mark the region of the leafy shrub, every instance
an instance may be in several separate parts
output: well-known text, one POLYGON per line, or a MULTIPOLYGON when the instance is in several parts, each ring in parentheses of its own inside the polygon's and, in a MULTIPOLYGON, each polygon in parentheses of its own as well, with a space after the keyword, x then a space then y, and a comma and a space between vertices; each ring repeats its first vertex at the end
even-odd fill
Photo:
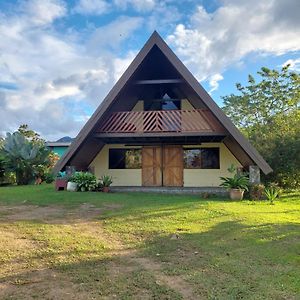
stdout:
POLYGON ((248 191, 249 189, 249 179, 247 175, 241 172, 237 172, 236 167, 233 165, 232 165, 227 169, 231 174, 236 173, 232 176, 234 177, 220 177, 222 183, 219 185, 228 189, 239 189, 248 191))
POLYGON ((97 187, 96 177, 92 173, 86 172, 77 172, 71 176, 68 181, 74 182, 78 184, 77 185, 78 191, 92 191, 96 189, 97 187))
POLYGON ((46 183, 50 184, 51 183, 55 180, 55 176, 51 173, 45 173, 43 177, 43 179, 46 183))
POLYGON ((14 172, 5 172, 3 177, 0 183, 0 186, 6 186, 16 184, 16 176, 14 172))
POLYGON ((5 161, 4 156, 1 155, 1 152, 0 154, 0 183, 4 182, 5 180, 5 161))
POLYGON ((223 182, 219 185, 221 186, 230 189, 240 189, 248 191, 249 180, 247 176, 243 175, 236 174, 232 177, 220 177, 220 178, 223 182))
POLYGON ((272 182, 268 184, 268 188, 272 188, 276 190, 278 193, 277 198, 279 198, 282 194, 284 191, 284 190, 280 185, 279 187, 278 183, 276 183, 272 182))
POLYGON ((5 181, 10 184, 16 184, 16 174, 13 172, 5 172, 5 181))
POLYGON ((95 188, 92 190, 95 191, 99 192, 103 191, 103 186, 102 182, 98 181, 100 182, 97 182, 95 188))
POLYGON ((250 186, 250 198, 253 200, 261 200, 263 195, 264 195, 265 186, 262 184, 255 184, 250 186))
POLYGON ((100 182, 102 186, 103 187, 109 187, 113 182, 112 177, 107 175, 104 175, 100 177, 100 182))
POLYGON ((279 190, 277 188, 273 187, 268 187, 270 188, 265 188, 265 191, 264 191, 267 198, 270 202, 270 204, 274 204, 274 200, 278 197, 279 193, 279 190))
POLYGON ((43 170, 45 168, 49 165, 48 157, 50 152, 42 142, 36 143, 32 141, 27 140, 20 132, 16 132, 12 134, 8 133, 5 139, 1 148, 1 154, 4 158, 4 166, 6 171, 10 172, 14 172, 16 175, 16 181, 18 185, 28 184, 32 181, 34 177, 40 177, 43 170))

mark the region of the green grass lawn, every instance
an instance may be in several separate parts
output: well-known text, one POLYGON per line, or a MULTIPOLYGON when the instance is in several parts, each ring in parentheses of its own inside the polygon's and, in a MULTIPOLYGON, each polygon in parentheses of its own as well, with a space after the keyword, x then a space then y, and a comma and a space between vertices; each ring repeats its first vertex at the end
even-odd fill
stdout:
POLYGON ((244 201, 235 202, 225 199, 201 199, 197 196, 166 195, 138 193, 119 194, 55 192, 52 185, 9 187, 0 187, 0 299, 269 299, 300 299, 300 193, 285 194, 273 206, 265 201, 258 202, 244 201))

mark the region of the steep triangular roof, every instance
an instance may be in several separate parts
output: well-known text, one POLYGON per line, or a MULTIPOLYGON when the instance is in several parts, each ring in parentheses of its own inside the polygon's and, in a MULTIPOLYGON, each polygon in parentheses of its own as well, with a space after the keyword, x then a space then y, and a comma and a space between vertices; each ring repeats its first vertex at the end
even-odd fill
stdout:
POLYGON ((231 152, 236 156, 239 161, 250 161, 255 164, 266 174, 270 173, 272 170, 268 164, 256 150, 240 132, 214 101, 201 85, 174 53, 155 30, 154 32, 127 69, 108 94, 82 129, 65 154, 61 158, 56 165, 54 171, 56 172, 62 169, 67 165, 75 165, 79 167, 86 168, 104 145, 99 139, 94 138, 91 134, 95 127, 108 109, 144 60, 150 52, 153 47, 158 47, 168 60, 187 83, 196 95, 200 98, 199 105, 205 104, 224 127, 229 132, 230 136, 223 141, 231 152))

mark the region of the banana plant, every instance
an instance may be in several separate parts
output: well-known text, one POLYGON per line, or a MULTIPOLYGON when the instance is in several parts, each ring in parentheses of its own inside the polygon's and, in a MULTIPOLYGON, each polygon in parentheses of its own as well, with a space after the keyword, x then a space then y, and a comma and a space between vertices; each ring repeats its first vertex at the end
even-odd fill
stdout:
POLYGON ((12 133, 14 134, 7 133, 6 137, 2 146, 1 152, 5 158, 5 166, 8 171, 15 172, 17 184, 28 184, 33 178, 37 173, 41 165, 45 166, 49 163, 48 159, 50 152, 44 145, 35 144, 28 140, 21 134, 18 132, 12 133))

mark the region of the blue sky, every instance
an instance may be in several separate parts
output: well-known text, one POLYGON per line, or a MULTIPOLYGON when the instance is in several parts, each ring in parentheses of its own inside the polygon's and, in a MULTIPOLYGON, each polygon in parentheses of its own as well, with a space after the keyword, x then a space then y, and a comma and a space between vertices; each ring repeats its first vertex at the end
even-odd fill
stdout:
POLYGON ((235 92, 235 82, 246 83, 248 73, 253 74, 263 66, 271 68, 279 68, 288 62, 294 70, 300 71, 300 0, 202 0, 176 1, 172 0, 1 0, 0 8, 0 133, 15 130, 21 123, 27 123, 44 137, 53 140, 66 135, 75 136, 86 121, 155 29, 158 31, 178 56, 187 66, 219 105, 222 105, 221 97, 235 92))

